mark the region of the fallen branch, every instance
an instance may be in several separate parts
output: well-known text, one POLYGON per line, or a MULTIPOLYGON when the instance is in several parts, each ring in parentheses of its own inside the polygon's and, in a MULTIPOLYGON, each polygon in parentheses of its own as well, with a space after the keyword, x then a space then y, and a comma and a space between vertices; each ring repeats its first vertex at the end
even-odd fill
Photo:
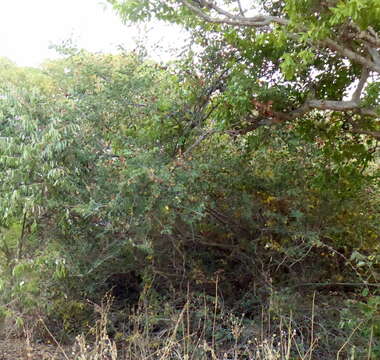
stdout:
POLYGON ((294 289, 302 287, 307 287, 328 289, 340 287, 344 288, 351 287, 367 287, 380 288, 380 284, 378 283, 354 283, 334 282, 330 283, 326 282, 327 283, 301 283, 290 287, 290 289, 294 289))

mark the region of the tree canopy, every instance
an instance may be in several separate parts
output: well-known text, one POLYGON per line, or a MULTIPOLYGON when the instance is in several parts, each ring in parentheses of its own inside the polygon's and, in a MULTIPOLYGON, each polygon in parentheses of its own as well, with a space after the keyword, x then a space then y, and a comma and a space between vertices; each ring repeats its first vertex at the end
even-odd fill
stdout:
MULTIPOLYGON (((168 334, 168 323, 173 324, 180 347, 185 333, 191 346, 206 359, 210 353, 191 340, 190 334, 200 333, 219 355, 236 340, 236 324, 252 326, 260 321, 281 331, 283 323, 293 323, 308 336, 292 338, 294 357, 308 347, 316 347, 315 358, 333 358, 350 342, 361 356, 379 353, 380 196, 379 142, 379 2, 359 0, 336 1, 296 0, 247 2, 241 1, 171 0, 110 1, 126 21, 143 21, 155 18, 180 24, 189 31, 189 44, 178 59, 163 64, 150 60, 143 51, 97 54, 75 48, 69 42, 56 47, 63 58, 47 62, 37 69, 19 67, 3 58, 0 65, 0 317, 35 325, 41 318, 58 333, 69 338, 86 329, 95 316, 89 304, 100 302, 104 294, 112 294, 113 335, 137 350, 141 333, 150 339, 144 353, 154 358, 160 347, 170 350, 160 334, 168 334), (309 331, 304 307, 312 308, 318 320, 309 331), (230 330, 223 314, 230 314, 233 326, 230 330), (367 352, 368 338, 374 346, 367 352), (313 341, 316 333, 321 341, 313 341)), ((248 341, 243 347, 250 358, 255 345, 248 341)), ((304 358, 312 358, 312 350, 303 351, 304 358)))
POLYGON ((321 113, 327 114, 334 123, 340 122, 345 131, 352 134, 364 134, 379 140, 379 92, 380 54, 379 26, 380 4, 376 1, 349 0, 343 1, 296 0, 274 1, 231 1, 185 0, 171 1, 167 0, 123 1, 110 1, 126 20, 139 21, 152 17, 183 24, 194 36, 205 52, 214 52, 215 60, 231 74, 220 95, 228 102, 235 119, 239 115, 238 131, 246 133, 260 126, 292 121, 301 118, 307 118, 316 123, 321 113), (230 91, 239 91, 239 104, 233 103, 227 96, 230 91), (235 114, 241 109, 242 97, 245 97, 244 114, 235 114))

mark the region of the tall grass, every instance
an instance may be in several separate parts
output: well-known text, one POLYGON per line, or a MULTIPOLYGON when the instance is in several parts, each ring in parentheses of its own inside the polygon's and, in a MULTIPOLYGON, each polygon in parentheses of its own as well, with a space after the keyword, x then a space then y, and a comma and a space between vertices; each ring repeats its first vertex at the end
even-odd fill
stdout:
MULTIPOLYGON (((248 321, 244 315, 237 317, 224 311, 222 299, 212 296, 213 304, 205 295, 204 299, 192 297, 188 293, 180 306, 172 299, 163 306, 161 302, 156 302, 144 295, 134 311, 115 329, 114 319, 115 307, 110 296, 106 296, 100 305, 93 304, 98 319, 86 334, 79 335, 70 349, 60 344, 44 323, 42 323, 61 355, 60 359, 69 360, 263 360, 314 360, 343 359, 358 360, 364 357, 357 357, 351 350, 351 338, 356 330, 344 341, 335 355, 324 355, 318 351, 320 340, 316 331, 314 297, 311 312, 309 328, 303 334, 291 316, 281 316, 274 319, 268 310, 263 310, 256 325, 252 320, 248 321)), ((33 335, 28 333, 26 348, 30 349, 33 335)), ((371 355, 371 342, 366 359, 374 359, 371 355)))
POLYGON ((189 298, 179 311, 173 312, 171 319, 166 319, 169 325, 157 332, 151 330, 152 313, 149 304, 140 304, 139 308, 131 318, 130 331, 124 338, 112 339, 108 336, 109 318, 109 312, 111 308, 111 301, 108 297, 96 310, 99 314, 99 319, 87 337, 83 335, 78 336, 74 347, 75 359, 82 360, 115 360, 119 359, 128 360, 146 360, 150 359, 161 360, 236 360, 240 359, 253 360, 311 360, 314 344, 307 346, 292 327, 292 320, 280 320, 279 326, 275 333, 266 335, 266 330, 261 334, 262 325, 255 327, 245 325, 242 318, 238 319, 221 314, 216 310, 217 303, 212 313, 207 306, 202 309, 203 313, 199 321, 199 315, 193 316, 189 298), (230 335, 223 339, 220 333, 222 328, 225 333, 230 335), (211 324, 211 334, 207 329, 207 323, 211 324), (193 320, 198 317, 198 321, 193 320), (91 337, 91 341, 86 339, 91 337))

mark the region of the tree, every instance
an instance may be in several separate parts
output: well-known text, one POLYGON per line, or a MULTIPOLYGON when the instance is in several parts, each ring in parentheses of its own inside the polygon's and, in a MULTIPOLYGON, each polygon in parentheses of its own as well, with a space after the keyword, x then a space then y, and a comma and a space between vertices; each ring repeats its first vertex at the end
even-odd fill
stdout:
MULTIPOLYGON (((0 271, 2 275, 1 289, 5 289, 2 300, 6 303, 12 299, 26 311, 38 305, 41 298, 51 298, 56 294, 76 296, 82 291, 81 283, 90 294, 91 279, 107 277, 110 273, 133 265, 124 259, 130 257, 131 237, 137 243, 144 233, 145 214, 160 201, 143 193, 147 187, 154 187, 152 167, 170 160, 159 134, 155 129, 159 126, 161 113, 171 106, 172 96, 171 76, 152 63, 146 62, 136 54, 98 55, 63 47, 65 59, 46 63, 42 69, 20 68, 5 59, 0 62, 0 129, 1 133, 0 144, 0 271), (102 272, 107 264, 109 271, 102 272)), ((47 305, 46 313, 54 313, 55 302, 47 305)), ((173 129, 170 135, 175 139, 177 135, 173 129)))
MULTIPOLYGON (((1 132, 0 145, 0 272, 2 276, 0 288, 5 289, 2 300, 22 307, 23 311, 33 311, 42 299, 51 299, 59 295, 74 300, 74 306, 82 308, 80 295, 97 297, 103 290, 107 291, 105 283, 110 275, 131 270, 139 271, 146 267, 145 257, 152 252, 151 235, 155 231, 169 232, 177 217, 175 209, 185 217, 194 217, 195 210, 202 210, 202 200, 194 201, 185 189, 194 185, 199 177, 197 171, 190 172, 178 155, 191 134, 192 122, 198 119, 193 113, 193 107, 201 114, 203 106, 198 103, 198 91, 191 82, 135 53, 111 55, 93 54, 63 45, 59 50, 65 55, 64 59, 45 63, 41 69, 21 68, 6 60, 0 62, 0 128, 1 132)), ((47 314, 63 316, 67 308, 58 301, 45 302, 47 314)))
POLYGON ((64 59, 46 63, 41 69, 20 68, 5 60, 0 63, 0 301, 6 314, 27 313, 30 320, 44 315, 54 324, 63 324, 65 331, 77 331, 88 322, 88 299, 96 300, 115 287, 116 305, 125 309, 129 300, 137 301, 141 282, 146 281, 145 288, 166 296, 171 289, 182 290, 185 281, 198 297, 201 290, 214 297, 215 287, 212 279, 217 279, 219 292, 233 311, 247 311, 258 280, 264 285, 260 305, 276 287, 302 285, 319 280, 322 273, 324 280, 341 281, 337 274, 349 282, 365 277, 366 282, 374 282, 374 268, 379 265, 378 252, 380 213, 371 148, 373 141, 368 134, 360 135, 342 129, 340 112, 324 115, 311 112, 305 118, 286 120, 286 126, 262 126, 250 119, 272 119, 273 112, 304 99, 295 81, 280 80, 280 86, 273 81, 278 70, 258 66, 266 61, 260 52, 251 54, 248 46, 242 56, 231 43, 239 43, 233 31, 224 39, 218 29, 210 28, 205 37, 203 29, 194 29, 194 39, 206 49, 195 59, 190 56, 163 67, 134 53, 117 55, 94 54, 63 46, 64 59), (305 276, 290 277, 290 273, 297 268, 305 276), (270 274, 270 291, 265 291, 270 274), (340 263, 343 258, 350 268, 340 263))
MULTIPOLYGON (((128 1, 109 0, 124 19, 138 21, 153 17, 185 25, 203 47, 205 52, 211 51, 217 41, 223 51, 218 54, 230 69, 231 75, 225 91, 232 88, 236 95, 236 88, 244 87, 245 105, 245 114, 240 111, 241 124, 233 124, 240 134, 255 130, 259 126, 293 122, 297 119, 310 119, 317 124, 322 114, 332 123, 339 123, 346 133, 367 135, 373 139, 380 139, 379 122, 380 110, 379 83, 380 69, 380 29, 379 25, 380 5, 376 0, 321 1, 317 0, 259 0, 255 2, 194 0, 162 0, 128 1)), ((236 100, 229 100, 230 109, 226 112, 232 113, 230 105, 237 105, 236 100)))

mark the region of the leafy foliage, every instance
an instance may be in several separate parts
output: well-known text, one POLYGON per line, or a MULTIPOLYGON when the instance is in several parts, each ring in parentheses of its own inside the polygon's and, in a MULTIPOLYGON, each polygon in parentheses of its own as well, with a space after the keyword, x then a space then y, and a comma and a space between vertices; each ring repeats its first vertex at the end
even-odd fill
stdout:
MULTIPOLYGON (((363 318, 362 337, 375 333, 379 324, 369 321, 378 306, 377 284, 380 264, 379 249, 380 221, 378 143, 378 79, 373 66, 355 57, 371 32, 364 21, 369 21, 374 32, 378 31, 373 19, 363 19, 368 4, 350 0, 344 8, 339 1, 328 7, 315 1, 269 1, 257 3, 265 19, 281 18, 264 26, 239 22, 261 21, 239 15, 227 17, 234 10, 232 2, 226 2, 225 18, 214 2, 158 1, 112 1, 124 18, 140 21, 154 16, 186 26, 191 33, 193 44, 180 60, 165 65, 153 63, 138 53, 109 55, 89 53, 66 45, 57 48, 64 56, 61 60, 46 62, 41 69, 20 68, 2 58, 0 65, 0 264, 3 311, 31 321, 43 317, 58 331, 71 335, 89 326, 92 319, 87 300, 98 302, 105 293, 115 296, 114 309, 125 312, 136 305, 141 294, 153 297, 155 308, 161 309, 162 301, 173 292, 201 295, 213 302, 220 294, 234 319, 256 320, 262 306, 275 315, 298 310, 299 298, 308 296, 307 289, 333 290, 345 297, 348 288, 358 309, 358 322, 363 318), (341 40, 345 27, 355 25, 359 26, 352 41, 354 59, 323 43, 341 40), (353 84, 357 86, 352 100, 344 99, 353 84), (292 304, 290 293, 298 293, 292 304)), ((351 321, 356 308, 347 306, 341 317, 343 329, 348 331, 358 325, 351 321)), ((295 320, 303 327, 304 316, 295 314, 295 320)), ((156 319, 153 325, 158 329, 162 323, 156 319)), ((215 328, 215 320, 206 326, 215 328)), ((376 55, 371 60, 376 67, 376 55)))
POLYGON ((231 107, 237 106, 239 113, 234 115, 234 125, 242 132, 254 131, 258 126, 287 122, 306 115, 317 124, 321 111, 334 114, 333 120, 346 123, 345 132, 368 135, 379 140, 378 104, 370 98, 377 97, 378 91, 370 90, 377 87, 380 70, 379 58, 378 23, 376 15, 379 11, 378 4, 374 1, 355 0, 351 1, 267 1, 259 0, 255 2, 231 1, 152 0, 142 2, 114 0, 110 2, 125 20, 138 21, 154 17, 184 25, 205 53, 212 53, 218 47, 217 58, 223 68, 230 72, 229 81, 217 96, 230 105, 223 119, 231 115, 231 107), (244 94, 234 92, 245 89, 244 94), (239 103, 232 104, 238 99, 239 103))

